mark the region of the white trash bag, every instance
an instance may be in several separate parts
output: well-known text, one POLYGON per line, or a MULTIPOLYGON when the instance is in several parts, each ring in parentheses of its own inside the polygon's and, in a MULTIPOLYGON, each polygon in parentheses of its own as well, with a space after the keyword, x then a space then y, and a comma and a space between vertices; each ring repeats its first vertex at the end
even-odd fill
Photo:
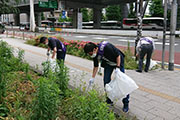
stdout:
POLYGON ((116 69, 115 76, 113 80, 111 80, 111 82, 105 85, 105 90, 107 94, 108 98, 109 98, 113 101, 115 101, 123 98, 127 96, 126 95, 130 94, 132 92, 137 89, 138 89, 138 86, 137 85, 132 78, 131 78, 124 73, 119 70, 121 69, 116 69))
MULTIPOLYGON (((150 58, 150 63, 149 70, 150 70, 159 63, 157 63, 157 62, 151 59, 150 58)), ((146 58, 145 61, 142 63, 146 64, 146 58)))
POLYGON ((59 67, 57 62, 56 59, 53 59, 49 58, 49 60, 48 58, 46 62, 43 63, 45 63, 44 68, 45 69, 49 69, 53 72, 55 72, 59 70, 59 67))

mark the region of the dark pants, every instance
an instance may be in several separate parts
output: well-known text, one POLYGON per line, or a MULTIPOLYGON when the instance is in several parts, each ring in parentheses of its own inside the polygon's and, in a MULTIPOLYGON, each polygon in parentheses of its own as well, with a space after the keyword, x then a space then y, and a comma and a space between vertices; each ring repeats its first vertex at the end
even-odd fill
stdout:
POLYGON ((142 71, 143 65, 143 60, 145 55, 147 55, 146 58, 146 62, 145 69, 143 70, 148 71, 149 70, 151 55, 152 57, 153 47, 151 44, 142 44, 141 46, 141 50, 139 54, 139 64, 138 69, 142 71))
POLYGON ((65 51, 57 51, 57 59, 60 61, 64 60, 63 61, 65 60, 66 52, 67 51, 63 52, 65 51))
MULTIPOLYGON (((114 69, 114 67, 108 65, 107 64, 105 68, 104 66, 104 86, 110 82, 111 80, 111 76, 114 69)), ((122 101, 124 105, 128 105, 129 101, 129 94, 124 98, 123 99, 122 101)), ((120 67, 120 69, 123 73, 124 71, 124 67, 120 67)), ((107 101, 111 101, 108 97, 107 100, 107 101)), ((124 64, 122 65, 121 63, 121 66, 124 66, 124 64)), ((121 60, 121 62, 122 62, 122 61, 121 60)))

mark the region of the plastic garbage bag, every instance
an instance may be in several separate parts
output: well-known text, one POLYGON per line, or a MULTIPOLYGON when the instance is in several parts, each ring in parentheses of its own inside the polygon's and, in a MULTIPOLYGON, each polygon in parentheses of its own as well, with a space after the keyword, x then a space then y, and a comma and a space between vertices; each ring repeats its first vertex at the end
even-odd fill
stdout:
POLYGON ((45 71, 50 70, 53 72, 55 72, 59 70, 59 67, 57 62, 56 59, 54 59, 48 58, 46 62, 45 62, 41 64, 45 67, 44 68, 45 71))
POLYGON ((123 98, 127 95, 134 91, 134 90, 138 89, 138 86, 137 85, 132 78, 131 78, 124 73, 122 72, 118 69, 116 69, 115 75, 113 80, 111 80, 111 82, 105 85, 105 90, 106 92, 108 97, 113 101, 115 101, 123 98))
MULTIPOLYGON (((150 63, 149 70, 150 70, 155 66, 157 65, 157 62, 151 59, 150 58, 150 63)), ((146 60, 145 59, 144 64, 146 64, 146 60)))

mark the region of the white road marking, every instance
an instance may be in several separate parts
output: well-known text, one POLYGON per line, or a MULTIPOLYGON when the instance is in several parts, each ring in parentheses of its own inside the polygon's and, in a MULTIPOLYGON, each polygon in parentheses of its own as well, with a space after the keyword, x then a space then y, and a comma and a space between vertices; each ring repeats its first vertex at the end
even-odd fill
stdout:
POLYGON ((74 37, 81 38, 87 38, 87 36, 76 36, 74 37))
POLYGON ((108 39, 110 38, 99 37, 95 37, 91 39, 98 39, 103 40, 108 39))

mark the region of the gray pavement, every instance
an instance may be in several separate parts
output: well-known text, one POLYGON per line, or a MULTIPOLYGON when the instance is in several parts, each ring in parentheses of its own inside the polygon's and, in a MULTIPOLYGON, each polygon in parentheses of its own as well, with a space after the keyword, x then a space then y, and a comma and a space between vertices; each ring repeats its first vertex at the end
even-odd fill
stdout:
MULTIPOLYGON (((178 69, 171 71, 158 69, 156 70, 150 71, 147 73, 138 73, 133 70, 126 70, 126 74, 132 78, 133 78, 140 88, 135 91, 131 93, 130 100, 130 112, 126 115, 136 116, 140 120, 180 120, 180 70, 178 69)), ((84 82, 88 83, 88 82, 91 77, 92 68, 93 64, 92 61, 69 55, 67 55, 65 63, 69 69, 70 81, 70 85, 75 86, 80 86, 84 82)), ((36 47, 24 44, 24 40, 17 38, 19 39, 12 38, 8 38, 4 35, 0 35, 0 39, 7 42, 11 45, 16 48, 24 49, 25 53, 24 59, 32 66, 37 67, 41 70, 42 68, 41 63, 47 60, 46 53, 46 49, 36 47)), ((97 75, 95 80, 95 84, 99 89, 103 94, 104 92, 102 76, 97 75)), ((118 101, 115 106, 119 111, 122 107, 122 102, 118 101)))

